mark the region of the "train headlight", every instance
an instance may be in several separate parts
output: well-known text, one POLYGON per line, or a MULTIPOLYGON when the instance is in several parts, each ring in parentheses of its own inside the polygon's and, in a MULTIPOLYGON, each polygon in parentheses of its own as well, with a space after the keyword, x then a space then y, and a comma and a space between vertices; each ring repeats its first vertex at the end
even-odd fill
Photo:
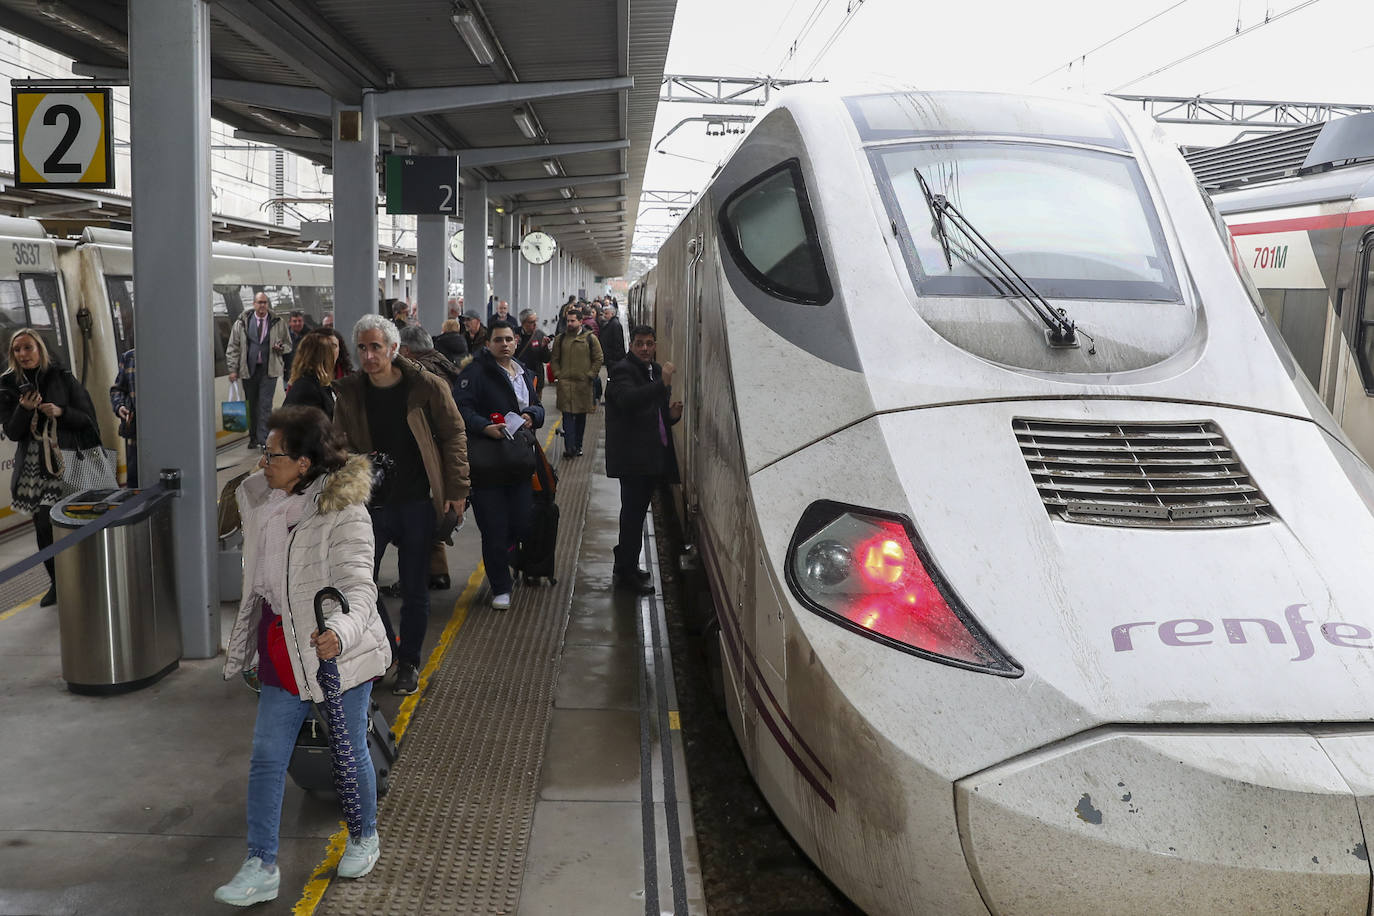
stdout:
POLYGON ((787 560, 787 580, 796 597, 810 609, 858 633, 898 649, 947 664, 1007 676, 1019 676, 1023 671, 982 631, 949 586, 908 520, 893 514, 821 500, 808 507, 794 535, 787 560))
POLYGON ((808 585, 817 589, 829 588, 840 584, 853 573, 853 556, 851 550, 841 542, 833 540, 819 540, 810 546, 805 555, 805 579, 808 585))

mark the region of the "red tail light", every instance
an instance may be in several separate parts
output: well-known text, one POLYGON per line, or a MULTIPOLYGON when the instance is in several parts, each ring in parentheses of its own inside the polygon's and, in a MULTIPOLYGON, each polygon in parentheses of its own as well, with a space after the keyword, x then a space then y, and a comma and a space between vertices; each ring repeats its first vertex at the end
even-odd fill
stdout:
POLYGON ((941 575, 908 521, 886 514, 824 501, 809 506, 794 536, 788 560, 787 579, 797 597, 811 609, 859 633, 905 651, 962 667, 1015 677, 1023 672, 978 627, 941 575))

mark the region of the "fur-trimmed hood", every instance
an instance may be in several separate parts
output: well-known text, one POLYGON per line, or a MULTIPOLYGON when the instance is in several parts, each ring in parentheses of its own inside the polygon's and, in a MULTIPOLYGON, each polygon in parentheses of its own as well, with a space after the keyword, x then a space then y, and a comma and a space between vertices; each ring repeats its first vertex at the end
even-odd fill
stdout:
MULTIPOLYGON (((313 510, 322 513, 333 513, 352 505, 366 505, 371 496, 372 472, 370 460, 365 455, 352 455, 338 471, 323 475, 315 480, 305 492, 313 508, 306 510, 309 515, 313 510)), ((266 501, 270 489, 262 471, 258 470, 245 479, 239 488, 237 496, 241 509, 255 510, 266 501)))
POLYGON ((319 511, 326 513, 335 512, 354 504, 366 505, 371 496, 372 480, 372 467, 369 459, 362 455, 352 455, 342 468, 321 478, 321 487, 317 501, 319 511))

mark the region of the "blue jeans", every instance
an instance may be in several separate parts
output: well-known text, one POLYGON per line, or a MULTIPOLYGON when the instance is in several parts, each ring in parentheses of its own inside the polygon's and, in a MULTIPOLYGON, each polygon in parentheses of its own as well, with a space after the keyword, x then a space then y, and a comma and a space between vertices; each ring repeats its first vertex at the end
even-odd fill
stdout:
POLYGON ((566 451, 580 451, 583 446, 583 440, 586 423, 586 414, 562 413, 566 451))
MULTIPOLYGON (((278 851, 280 818, 287 768, 301 727, 309 710, 309 703, 281 688, 264 684, 261 691, 254 732, 247 801, 247 837, 249 857, 258 856, 266 866, 275 863, 278 851)), ((342 698, 354 751, 363 821, 362 838, 377 833, 377 808, 375 774, 366 741, 372 682, 366 681, 342 693, 342 698)))
MULTIPOLYGON (((432 500, 426 499, 370 508, 375 544, 374 578, 379 570, 387 545, 397 544, 399 581, 402 597, 400 616, 400 638, 396 656, 399 662, 419 666, 427 627, 430 605, 428 588, 430 555, 435 533, 435 510, 432 500)), ((388 614, 379 600, 379 607, 388 637, 392 638, 393 632, 388 614)))
POLYGON ((510 564, 514 557, 513 553, 520 541, 528 536, 532 510, 532 488, 528 479, 508 486, 475 488, 470 493, 471 506, 481 535, 483 562, 493 595, 509 594, 512 587, 510 564))

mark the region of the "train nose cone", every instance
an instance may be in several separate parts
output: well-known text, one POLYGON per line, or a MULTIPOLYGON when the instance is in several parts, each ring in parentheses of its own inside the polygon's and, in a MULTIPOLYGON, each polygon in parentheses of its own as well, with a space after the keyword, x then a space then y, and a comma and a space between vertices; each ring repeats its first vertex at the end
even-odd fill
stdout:
POLYGON ((1324 749, 1327 740, 1295 732, 1272 734, 1187 734, 1104 732, 999 766, 961 781, 956 792, 962 838, 968 862, 990 909, 1001 916, 1054 913, 1058 916, 1161 914, 1367 914, 1371 876, 1357 805, 1368 797, 1360 786, 1374 739, 1324 749))

